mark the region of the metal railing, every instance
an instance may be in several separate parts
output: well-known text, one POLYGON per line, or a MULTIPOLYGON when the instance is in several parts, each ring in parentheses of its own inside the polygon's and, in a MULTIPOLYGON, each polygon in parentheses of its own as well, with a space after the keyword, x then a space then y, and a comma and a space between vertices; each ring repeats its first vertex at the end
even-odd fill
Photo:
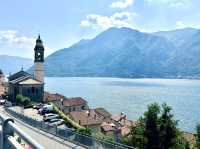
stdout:
POLYGON ((18 138, 21 140, 22 140, 28 145, 32 148, 35 149, 44 149, 44 147, 43 147, 39 144, 33 139, 23 131, 19 128, 18 128, 14 122, 14 120, 3 115, 0 115, 1 127, 2 125, 0 132, 0 149, 24 149, 22 145, 18 142, 14 136, 15 134, 20 137, 18 138))
POLYGON ((55 126, 50 126, 41 121, 36 121, 38 120, 33 119, 22 114, 14 111, 12 109, 6 108, 6 111, 13 116, 28 124, 45 132, 49 133, 65 140, 73 143, 84 147, 86 148, 99 149, 99 148, 104 149, 135 149, 134 147, 128 146, 115 142, 110 142, 102 140, 100 140, 96 138, 82 134, 73 129, 69 128, 59 128, 55 126))

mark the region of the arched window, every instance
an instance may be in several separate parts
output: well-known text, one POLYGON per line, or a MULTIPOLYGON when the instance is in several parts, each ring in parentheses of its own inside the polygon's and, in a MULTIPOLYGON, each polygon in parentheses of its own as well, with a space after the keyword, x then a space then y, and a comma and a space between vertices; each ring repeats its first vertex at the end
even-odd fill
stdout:
POLYGON ((85 110, 85 106, 82 106, 81 109, 84 110, 85 110))

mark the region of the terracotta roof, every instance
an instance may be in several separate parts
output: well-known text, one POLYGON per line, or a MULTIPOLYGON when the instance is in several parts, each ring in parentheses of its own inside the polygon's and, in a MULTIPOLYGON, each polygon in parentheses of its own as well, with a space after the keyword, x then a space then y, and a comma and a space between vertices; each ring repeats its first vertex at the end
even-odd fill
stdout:
POLYGON ((111 118, 112 119, 118 122, 122 120, 122 119, 126 119, 126 115, 122 113, 114 115, 112 115, 111 118))
POLYGON ((76 98, 71 98, 63 100, 63 105, 66 106, 77 106, 87 104, 87 101, 80 97, 74 97, 76 98))
POLYGON ((99 114, 105 117, 106 118, 110 118, 111 116, 111 115, 106 109, 102 108, 96 108, 95 111, 99 114))
POLYGON ((113 131, 117 130, 117 128, 115 124, 113 123, 107 122, 103 122, 101 125, 101 127, 104 132, 113 131))
POLYGON ((193 145, 194 144, 196 144, 196 139, 194 134, 186 132, 184 132, 183 135, 184 138, 193 145))
POLYGON ((121 134, 122 136, 126 136, 130 134, 130 127, 126 126, 123 126, 121 129, 121 134))
POLYGON ((99 124, 100 126, 104 119, 104 117, 96 113, 94 109, 91 109, 89 110, 76 111, 70 112, 70 117, 71 115, 72 119, 78 123, 80 123, 80 125, 84 126, 97 125, 99 124))
POLYGON ((62 99, 67 99, 65 96, 57 93, 55 94, 50 93, 45 91, 44 94, 44 101, 48 102, 53 101, 60 101, 62 99))

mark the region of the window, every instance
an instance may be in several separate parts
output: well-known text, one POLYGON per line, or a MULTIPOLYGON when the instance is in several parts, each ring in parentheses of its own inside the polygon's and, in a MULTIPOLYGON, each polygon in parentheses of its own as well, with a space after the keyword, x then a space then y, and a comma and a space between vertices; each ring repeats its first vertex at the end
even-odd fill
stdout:
POLYGON ((30 89, 27 89, 27 93, 30 94, 30 89))
POLYGON ((35 88, 33 86, 31 89, 32 94, 33 93, 35 93, 35 88))
POLYGON ((81 109, 84 110, 85 110, 85 106, 82 106, 81 109))
POLYGON ((75 109, 77 108, 73 107, 73 111, 77 110, 75 109))

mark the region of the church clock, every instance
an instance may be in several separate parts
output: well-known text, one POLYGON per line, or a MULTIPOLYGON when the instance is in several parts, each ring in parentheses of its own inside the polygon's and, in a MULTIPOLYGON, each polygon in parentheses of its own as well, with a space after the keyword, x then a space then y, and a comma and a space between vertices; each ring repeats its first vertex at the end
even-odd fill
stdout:
POLYGON ((35 54, 34 59, 34 78, 39 81, 44 82, 44 48, 42 40, 40 39, 40 35, 39 35, 36 41, 36 45, 34 49, 34 53, 35 51, 34 56, 35 54))
POLYGON ((34 49, 35 53, 35 62, 44 62, 44 49, 42 41, 40 38, 40 36, 38 36, 38 39, 36 41, 36 45, 34 49))

